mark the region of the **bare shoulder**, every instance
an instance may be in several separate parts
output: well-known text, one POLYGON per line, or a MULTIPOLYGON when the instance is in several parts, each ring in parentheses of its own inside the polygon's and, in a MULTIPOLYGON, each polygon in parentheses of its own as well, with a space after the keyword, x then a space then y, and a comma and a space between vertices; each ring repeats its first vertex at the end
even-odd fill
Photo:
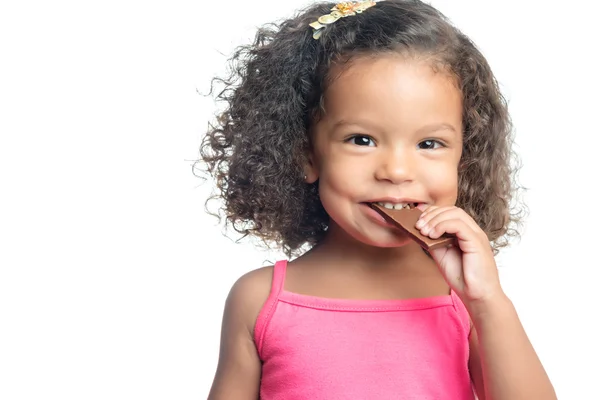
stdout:
POLYGON ((271 287, 273 272, 273 266, 267 266, 250 271, 241 276, 233 285, 228 295, 226 307, 236 314, 245 317, 244 321, 251 333, 261 308, 265 303, 269 295, 271 287))
POLYGON ((239 278, 233 285, 226 300, 221 331, 221 341, 217 368, 212 386, 208 398, 212 400, 227 400, 231 399, 246 400, 254 400, 258 398, 259 386, 261 374, 261 362, 254 343, 253 336, 254 324, 263 305, 269 297, 273 267, 266 267, 248 272, 239 278))

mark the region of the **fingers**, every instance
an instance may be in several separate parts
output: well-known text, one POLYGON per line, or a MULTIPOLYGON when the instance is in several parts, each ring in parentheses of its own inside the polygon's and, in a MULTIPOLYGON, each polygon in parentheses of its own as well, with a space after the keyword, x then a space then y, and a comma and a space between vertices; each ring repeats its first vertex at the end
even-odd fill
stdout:
POLYGON ((466 222, 461 219, 436 219, 434 218, 426 225, 421 229, 421 233, 433 239, 437 239, 444 234, 454 234, 458 238, 462 240, 472 240, 476 239, 477 235, 466 222))
POLYGON ((487 241, 487 236, 475 222, 464 210, 456 207, 439 207, 431 206, 423 214, 415 226, 422 234, 431 238, 436 239, 446 233, 455 235, 458 239, 458 244, 463 252, 477 252, 487 241))
MULTIPOLYGON (((430 226, 435 225, 444 219, 458 219, 462 220, 475 232, 481 231, 480 227, 477 224, 465 211, 457 207, 453 206, 438 207, 436 206, 431 206, 425 209, 416 225, 417 229, 421 229, 428 225, 430 226)), ((422 234, 427 235, 422 230, 422 234)))

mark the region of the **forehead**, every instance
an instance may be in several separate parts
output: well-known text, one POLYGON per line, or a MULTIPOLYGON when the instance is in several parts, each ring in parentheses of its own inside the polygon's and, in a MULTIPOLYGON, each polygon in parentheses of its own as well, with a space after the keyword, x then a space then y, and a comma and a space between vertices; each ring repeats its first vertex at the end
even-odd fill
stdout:
POLYGON ((410 127, 422 124, 447 122, 455 126, 459 132, 462 127, 462 94, 457 87, 455 79, 446 71, 435 69, 426 59, 413 57, 409 58, 396 55, 386 55, 373 58, 362 57, 354 59, 350 63, 332 66, 329 76, 331 80, 325 92, 324 101, 325 114, 323 119, 376 118, 379 122, 400 126, 410 127))

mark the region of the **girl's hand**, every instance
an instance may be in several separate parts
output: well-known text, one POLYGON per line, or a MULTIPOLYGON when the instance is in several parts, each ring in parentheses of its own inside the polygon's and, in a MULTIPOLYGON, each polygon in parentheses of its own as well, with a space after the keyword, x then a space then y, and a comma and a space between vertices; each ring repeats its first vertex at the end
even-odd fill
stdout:
POLYGON ((485 233, 465 211, 455 206, 442 207, 430 206, 418 206, 423 212, 415 227, 424 235, 433 238, 439 238, 443 233, 454 234, 457 238, 457 246, 434 249, 429 252, 436 262, 447 282, 467 306, 471 304, 484 302, 504 295, 499 280, 497 268, 490 243, 485 233))

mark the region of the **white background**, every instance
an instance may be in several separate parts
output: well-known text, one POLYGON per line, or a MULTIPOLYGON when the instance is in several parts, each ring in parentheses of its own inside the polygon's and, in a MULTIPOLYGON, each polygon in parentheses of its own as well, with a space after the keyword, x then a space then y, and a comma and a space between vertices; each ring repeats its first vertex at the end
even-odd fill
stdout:
MULTIPOLYGON (((211 76, 224 72, 225 58, 235 46, 251 39, 256 26, 291 14, 306 1, 106 1, 3 2, 0 11, 0 399, 206 399, 216 365, 221 315, 225 296, 236 277, 279 257, 227 239, 215 219, 203 211, 210 189, 192 174, 192 160, 197 159, 200 140, 215 109, 212 100, 197 93, 208 91, 211 76)), ((600 83, 595 63, 600 31, 590 2, 494 1, 437 1, 433 2, 483 49, 510 102, 523 164, 521 182, 530 189, 525 198, 531 210, 522 239, 499 257, 503 286, 513 300, 561 399, 600 399, 598 383, 600 355, 598 229, 597 178, 600 142, 598 115, 600 83)))

